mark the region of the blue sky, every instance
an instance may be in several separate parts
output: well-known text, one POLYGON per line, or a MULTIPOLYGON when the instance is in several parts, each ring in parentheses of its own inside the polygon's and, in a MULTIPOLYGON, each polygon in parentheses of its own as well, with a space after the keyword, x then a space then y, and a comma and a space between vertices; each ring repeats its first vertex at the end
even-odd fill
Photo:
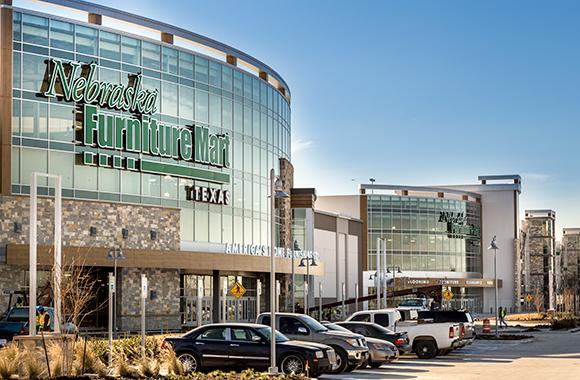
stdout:
POLYGON ((551 208, 556 210, 558 227, 580 226, 579 177, 580 117, 580 2, 573 1, 277 1, 105 1, 101 3, 179 26, 227 43, 267 63, 285 78, 292 91, 293 160, 297 186, 316 187, 319 194, 353 193, 359 184, 373 177, 379 182, 395 184, 428 184, 473 183, 480 174, 519 174, 523 176, 522 208, 551 208))

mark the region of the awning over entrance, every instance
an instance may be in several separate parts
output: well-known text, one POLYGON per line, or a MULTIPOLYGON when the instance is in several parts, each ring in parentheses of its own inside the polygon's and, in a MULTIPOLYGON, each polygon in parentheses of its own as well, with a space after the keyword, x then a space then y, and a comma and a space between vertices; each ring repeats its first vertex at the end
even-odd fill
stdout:
MULTIPOLYGON (((270 256, 239 255, 201 252, 128 249, 123 249, 123 254, 127 259, 118 261, 117 266, 122 267, 179 269, 201 271, 210 271, 214 270, 234 272, 270 272, 270 256)), ((110 267, 113 263, 107 257, 108 248, 96 247, 63 247, 63 264, 68 265, 72 264, 79 265, 101 267, 110 267)), ((29 266, 29 245, 9 244, 7 248, 7 265, 29 266)), ((46 246, 38 246, 38 266, 53 266, 52 247, 46 246)), ((292 259, 280 257, 276 259, 276 273, 292 273, 292 259)), ((324 276, 324 263, 318 265, 309 267, 312 276, 324 276)), ((295 260, 295 274, 306 274, 306 269, 298 266, 300 260, 295 260)))
MULTIPOLYGON (((395 279, 397 287, 402 287, 406 288, 411 287, 417 287, 432 286, 436 285, 450 287, 468 287, 489 288, 493 288, 495 285, 494 279, 476 278, 431 278, 409 277, 399 277, 395 279)), ((502 280, 498 278, 498 288, 502 288, 502 280)))

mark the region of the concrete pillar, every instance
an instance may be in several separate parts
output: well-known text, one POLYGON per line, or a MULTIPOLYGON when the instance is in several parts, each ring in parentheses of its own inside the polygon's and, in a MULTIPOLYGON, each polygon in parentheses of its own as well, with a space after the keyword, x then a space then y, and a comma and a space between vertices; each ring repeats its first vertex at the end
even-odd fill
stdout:
POLYGON ((221 295, 222 295, 220 279, 220 270, 213 270, 212 275, 212 290, 213 288, 212 295, 212 323, 219 323, 221 314, 221 295))

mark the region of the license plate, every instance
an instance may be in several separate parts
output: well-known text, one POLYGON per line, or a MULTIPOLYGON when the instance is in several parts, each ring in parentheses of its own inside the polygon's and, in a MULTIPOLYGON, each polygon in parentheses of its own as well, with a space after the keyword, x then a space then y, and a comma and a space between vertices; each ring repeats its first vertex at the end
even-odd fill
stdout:
POLYGON ((7 343, 7 339, 0 339, 0 345, 6 345, 7 343))

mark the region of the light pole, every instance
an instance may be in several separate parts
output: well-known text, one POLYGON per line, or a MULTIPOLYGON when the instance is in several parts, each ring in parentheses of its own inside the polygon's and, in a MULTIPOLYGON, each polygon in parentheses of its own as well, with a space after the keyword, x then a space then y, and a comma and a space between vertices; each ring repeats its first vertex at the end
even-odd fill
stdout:
POLYGON ((308 286, 310 274, 309 270, 310 266, 317 266, 317 264, 314 258, 310 256, 310 253, 307 253, 308 256, 301 259, 299 265, 299 267, 306 267, 307 272, 306 273, 306 279, 304 282, 304 314, 308 314, 308 309, 309 305, 308 298, 308 286))
POLYGON ((291 259, 292 263, 291 262, 292 267, 291 278, 291 307, 292 313, 295 313, 295 257, 296 251, 300 251, 300 248, 297 240, 294 240, 293 244, 292 245, 292 255, 291 259))
MULTIPOLYGON (((395 297, 396 287, 396 275, 397 273, 401 274, 403 273, 400 267, 398 266, 388 266, 387 269, 387 273, 392 273, 393 275, 393 301, 394 301, 395 297)), ((393 302, 393 306, 395 306, 394 303, 394 302, 393 302)), ((387 286, 385 283, 385 287, 387 286)), ((385 298, 385 302, 386 304, 386 300, 385 298)))
POLYGON ((495 301, 495 333, 496 339, 499 335, 498 324, 498 297, 497 274, 497 251, 499 248, 496 241, 496 237, 495 234, 487 250, 494 250, 494 279, 495 301))
POLYGON ((374 280, 376 289, 376 294, 377 298, 376 303, 376 310, 379 310, 380 308, 380 296, 379 287, 380 277, 378 269, 375 273, 370 275, 369 278, 371 280, 375 279, 374 280))
MULTIPOLYGON (((117 261, 127 258, 124 256, 121 248, 113 248, 108 251, 106 258, 114 261, 114 269, 113 276, 115 284, 115 289, 117 282, 117 261)), ((117 293, 115 290, 113 293, 113 322, 112 327, 115 333, 117 329, 116 324, 116 316, 117 312, 116 307, 116 297, 117 293)))
POLYGON ((270 299, 271 341, 270 366, 268 370, 269 374, 278 374, 278 369, 276 365, 276 315, 275 311, 276 297, 275 272, 275 255, 276 235, 275 204, 276 198, 287 198, 290 196, 283 191, 283 184, 281 178, 275 175, 275 171, 272 167, 270 171, 270 183, 271 187, 270 192, 271 229, 270 244, 270 299))

